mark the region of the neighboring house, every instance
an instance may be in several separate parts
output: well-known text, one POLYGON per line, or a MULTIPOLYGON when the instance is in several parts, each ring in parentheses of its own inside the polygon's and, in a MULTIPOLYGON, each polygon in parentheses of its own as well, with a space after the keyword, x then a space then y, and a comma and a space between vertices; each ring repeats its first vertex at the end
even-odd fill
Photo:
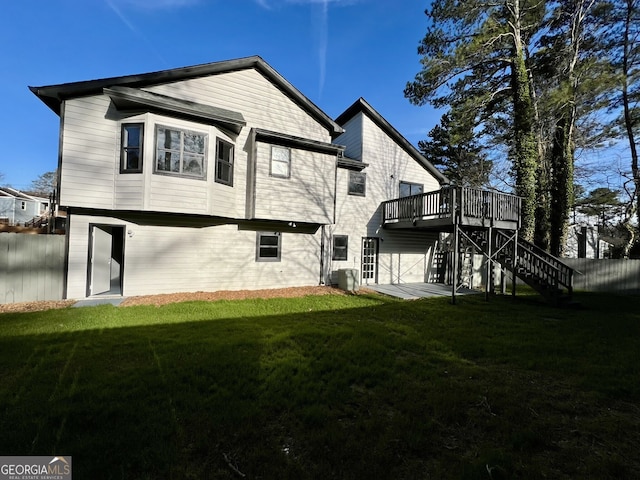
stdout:
POLYGON ((44 198, 30 195, 9 187, 0 187, 0 223, 12 225, 23 225, 46 214, 49 208, 49 200, 44 198))
POLYGON ((566 248, 564 256, 567 258, 584 258, 597 259, 609 257, 609 252, 611 244, 601 238, 599 231, 599 227, 594 218, 586 216, 577 223, 569 224, 566 244, 566 248))
POLYGON ((337 283, 343 271, 357 271, 361 284, 442 281, 444 271, 457 290, 467 264, 464 259, 484 248, 484 257, 527 276, 541 292, 558 290, 558 281, 570 291, 571 270, 542 254, 515 234, 520 224, 520 198, 509 195, 447 185, 447 179, 362 98, 357 101, 334 121, 258 56, 144 74, 29 88, 61 118, 57 203, 67 214, 67 249, 66 298, 80 298, 102 294, 137 295, 182 292, 273 288, 337 283), (530 273, 549 270, 549 264, 556 270, 540 278, 530 273))

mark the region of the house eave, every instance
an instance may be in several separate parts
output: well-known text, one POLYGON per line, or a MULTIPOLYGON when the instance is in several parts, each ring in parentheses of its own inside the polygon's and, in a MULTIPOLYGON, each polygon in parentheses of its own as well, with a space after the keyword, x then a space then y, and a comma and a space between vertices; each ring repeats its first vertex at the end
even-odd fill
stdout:
MULTIPOLYGON (((449 179, 441 172, 423 155, 399 132, 363 98, 360 98, 355 102, 336 118, 336 123, 343 125, 357 114, 362 112, 369 118, 412 157, 426 170, 434 176, 441 185, 445 185, 450 183, 449 179)), ((338 137, 335 134, 334 138, 338 137)))
POLYGON ((254 128, 254 132, 256 141, 291 147, 328 154, 338 155, 344 151, 346 147, 344 146, 331 143, 322 142, 305 138, 284 134, 263 129, 254 128))
POLYGON ((122 87, 139 88, 153 85, 162 84, 249 69, 254 68, 328 130, 330 135, 336 135, 343 132, 343 128, 311 101, 259 56, 252 56, 243 58, 197 65, 141 74, 113 77, 93 80, 28 88, 59 116, 62 102, 67 99, 101 94, 105 88, 122 87))
POLYGON ((217 124, 238 134, 247 123, 241 113, 184 100, 128 87, 117 86, 103 89, 104 93, 109 96, 119 110, 136 109, 143 108, 164 113, 178 114, 191 119, 217 124))
POLYGON ((361 171, 370 165, 359 160, 353 159, 346 157, 340 157, 337 161, 337 167, 350 170, 361 171))

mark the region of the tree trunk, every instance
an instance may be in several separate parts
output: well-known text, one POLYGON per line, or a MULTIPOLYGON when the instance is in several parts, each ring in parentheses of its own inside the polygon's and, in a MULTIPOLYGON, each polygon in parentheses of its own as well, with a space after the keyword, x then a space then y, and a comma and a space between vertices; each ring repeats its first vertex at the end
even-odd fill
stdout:
POLYGON ((514 46, 512 63, 511 78, 513 96, 514 120, 515 157, 514 166, 516 177, 516 194, 522 197, 522 223, 520 232, 524 240, 534 241, 536 214, 536 191, 537 147, 535 131, 535 112, 532 98, 531 79, 526 64, 526 53, 523 43, 522 28, 520 22, 520 1, 516 0, 512 5, 513 22, 511 23, 513 31, 514 46))
POLYGON ((534 241, 536 213, 536 190, 537 146, 534 128, 534 112, 530 92, 529 77, 527 73, 523 49, 516 44, 512 72, 512 84, 514 99, 514 123, 515 155, 516 193, 523 198, 522 211, 522 221, 521 234, 523 238, 529 241, 534 241))
POLYGON ((553 173, 551 181, 550 237, 549 252, 555 256, 561 256, 563 252, 567 234, 569 217, 573 200, 573 139, 572 128, 575 121, 572 107, 566 107, 570 112, 561 112, 561 117, 557 122, 553 140, 552 153, 552 169, 553 173))

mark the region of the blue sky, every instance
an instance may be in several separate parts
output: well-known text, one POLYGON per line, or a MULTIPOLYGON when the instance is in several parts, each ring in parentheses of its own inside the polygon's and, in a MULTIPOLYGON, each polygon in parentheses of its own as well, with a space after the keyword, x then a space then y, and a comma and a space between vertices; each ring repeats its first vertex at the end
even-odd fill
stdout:
POLYGON ((4 2, 3 7, 4 26, 0 31, 0 58, 2 62, 0 124, 5 135, 3 156, 0 162, 1 184, 25 190, 40 174, 56 169, 59 125, 57 116, 28 90, 28 86, 39 86, 155 71, 255 55, 259 55, 303 93, 334 119, 361 95, 408 139, 416 145, 439 120, 440 114, 427 107, 414 107, 403 96, 403 87, 419 70, 418 43, 426 31, 427 19, 423 12, 429 2, 410 0, 217 0, 23 0, 4 2))

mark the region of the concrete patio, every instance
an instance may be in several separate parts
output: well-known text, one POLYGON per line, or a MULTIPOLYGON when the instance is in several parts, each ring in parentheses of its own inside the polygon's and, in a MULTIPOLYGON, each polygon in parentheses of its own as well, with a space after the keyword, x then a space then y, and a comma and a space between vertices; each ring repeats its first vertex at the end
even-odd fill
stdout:
MULTIPOLYGON (((452 296, 452 286, 439 283, 405 283, 403 284, 377 285, 362 285, 363 288, 367 288, 383 294, 407 300, 413 300, 423 298, 442 296, 452 296)), ((463 295, 478 294, 481 292, 465 288, 460 288, 455 295, 463 295)))

